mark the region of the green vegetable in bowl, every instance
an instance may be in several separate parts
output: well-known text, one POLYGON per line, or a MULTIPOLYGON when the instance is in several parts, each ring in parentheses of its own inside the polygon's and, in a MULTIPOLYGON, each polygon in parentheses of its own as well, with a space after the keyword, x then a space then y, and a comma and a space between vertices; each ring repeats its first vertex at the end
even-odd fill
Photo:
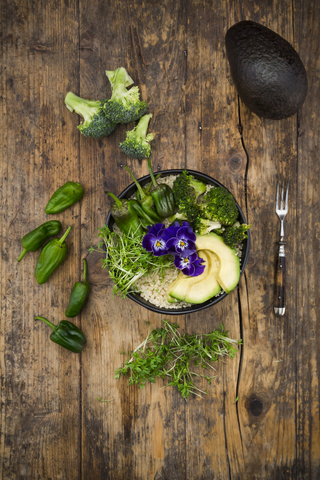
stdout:
POLYGON ((98 230, 101 230, 97 237, 102 238, 103 242, 99 243, 98 248, 90 247, 90 253, 97 251, 105 254, 107 251, 107 256, 102 261, 102 268, 108 268, 109 275, 114 283, 113 293, 121 296, 126 297, 129 292, 137 292, 136 283, 140 278, 152 272, 160 278, 163 278, 168 269, 174 268, 173 257, 170 255, 155 257, 142 247, 142 242, 143 234, 132 236, 122 235, 121 237, 106 227, 98 230))
POLYGON ((235 225, 231 227, 226 228, 222 235, 225 244, 234 249, 235 245, 240 243, 247 238, 248 238, 247 232, 251 226, 251 224, 247 225, 248 224, 238 224, 240 225, 235 225))
POLYGON ((238 218, 239 214, 235 199, 231 193, 223 187, 213 187, 205 194, 206 187, 202 182, 195 179, 185 170, 174 180, 173 190, 175 201, 179 211, 169 218, 169 222, 180 221, 188 221, 196 233, 203 235, 215 229, 222 228, 220 226, 233 225, 238 218))
POLYGON ((147 131, 149 122, 152 117, 152 114, 148 114, 141 117, 137 126, 132 130, 127 132, 125 141, 119 144, 121 150, 127 155, 137 159, 141 160, 145 158, 149 158, 151 154, 151 147, 149 143, 154 138, 152 133, 147 135, 147 131))
POLYGON ((121 231, 127 235, 133 236, 137 236, 143 233, 140 220, 131 200, 123 199, 118 199, 112 192, 107 192, 107 195, 111 196, 114 199, 115 203, 111 208, 111 214, 116 224, 121 231))
POLYGON ((239 216, 239 212, 237 207, 236 202, 232 194, 228 190, 223 187, 214 187, 208 191, 204 198, 204 203, 200 204, 205 218, 212 220, 216 220, 222 224, 229 226, 233 225, 239 216))
POLYGON ((110 82, 112 90, 112 95, 110 100, 106 100, 103 106, 105 115, 115 123, 128 123, 136 121, 147 112, 147 103, 140 100, 139 86, 135 86, 127 90, 127 87, 131 85, 133 81, 127 72, 125 68, 121 67, 114 71, 107 71, 106 74, 110 82))
POLYGON ((168 184, 162 183, 158 184, 156 180, 152 171, 150 157, 148 160, 148 167, 150 174, 152 185, 150 192, 154 201, 155 207, 157 213, 160 217, 164 218, 168 217, 174 213, 175 207, 175 203, 173 194, 172 190, 168 184))
POLYGON ((157 222, 160 223, 162 221, 158 214, 155 211, 155 205, 154 200, 152 196, 146 188, 141 187, 141 186, 130 170, 126 165, 125 168, 128 172, 132 178, 137 188, 137 198, 141 206, 148 216, 154 220, 150 225, 157 222))

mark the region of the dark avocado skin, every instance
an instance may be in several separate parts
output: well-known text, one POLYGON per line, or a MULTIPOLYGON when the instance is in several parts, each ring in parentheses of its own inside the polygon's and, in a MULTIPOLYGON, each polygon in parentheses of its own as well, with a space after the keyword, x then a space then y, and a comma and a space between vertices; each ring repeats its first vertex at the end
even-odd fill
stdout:
POLYGON ((231 74, 240 98, 249 109, 260 117, 277 120, 286 118, 296 113, 302 105, 306 97, 308 87, 306 71, 298 54, 288 42, 276 33, 264 26, 251 21, 241 21, 230 28, 227 32, 225 39, 227 55, 230 64, 231 74))

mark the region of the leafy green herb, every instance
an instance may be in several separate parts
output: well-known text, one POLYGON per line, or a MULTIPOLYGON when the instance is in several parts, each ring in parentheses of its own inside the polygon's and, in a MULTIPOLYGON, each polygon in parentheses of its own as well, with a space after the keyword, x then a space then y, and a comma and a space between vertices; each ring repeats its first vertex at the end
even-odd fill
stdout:
POLYGON ((167 255, 156 257, 151 253, 146 251, 142 246, 142 236, 137 236, 129 237, 123 234, 119 235, 106 227, 100 229, 99 237, 103 238, 103 242, 99 243, 98 248, 90 247, 90 253, 97 251, 101 253, 107 253, 107 257, 102 260, 102 268, 108 268, 110 278, 116 283, 112 292, 125 298, 129 291, 138 293, 136 285, 137 280, 143 276, 152 272, 161 279, 169 269, 175 269, 173 256, 167 255), (106 251, 102 248, 105 244, 106 251))
POLYGON ((234 402, 231 403, 234 404, 238 402, 239 398, 239 396, 237 396, 234 401, 234 402))
POLYGON ((234 357, 237 351, 236 345, 242 344, 241 340, 235 340, 228 338, 227 333, 222 325, 211 333, 198 335, 194 334, 190 335, 186 334, 181 335, 178 331, 179 325, 163 320, 164 326, 149 333, 146 338, 132 353, 128 354, 129 359, 124 366, 116 370, 115 378, 129 374, 129 385, 136 384, 143 388, 146 382, 155 383, 157 377, 170 379, 167 386, 176 386, 184 399, 192 394, 202 397, 201 393, 209 393, 201 390, 194 384, 194 380, 200 377, 206 379, 209 384, 213 377, 192 371, 195 367, 210 368, 214 370, 212 363, 225 356, 234 357))

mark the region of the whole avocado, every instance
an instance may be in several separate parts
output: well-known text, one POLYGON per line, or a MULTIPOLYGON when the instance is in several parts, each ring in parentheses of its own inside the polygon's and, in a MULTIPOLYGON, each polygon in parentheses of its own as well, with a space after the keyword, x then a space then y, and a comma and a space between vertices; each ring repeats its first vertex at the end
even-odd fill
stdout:
POLYGON ((232 26, 228 31, 225 38, 227 57, 230 64, 231 74, 240 98, 249 109, 260 117, 277 120, 286 118, 296 113, 302 105, 306 97, 308 87, 306 71, 298 54, 286 40, 268 28, 252 21, 242 21, 232 26))

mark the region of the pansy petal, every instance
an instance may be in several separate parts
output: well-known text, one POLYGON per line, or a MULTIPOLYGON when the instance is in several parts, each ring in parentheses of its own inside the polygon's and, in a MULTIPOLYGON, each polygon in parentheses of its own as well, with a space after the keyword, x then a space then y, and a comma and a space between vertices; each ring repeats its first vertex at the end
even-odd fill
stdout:
POLYGON ((182 272, 186 275, 190 276, 194 276, 195 270, 194 264, 190 263, 188 266, 183 269, 182 268, 182 272))
POLYGON ((148 233, 153 235, 158 236, 159 232, 160 232, 165 229, 165 225, 162 223, 158 223, 150 227, 148 227, 148 233))
POLYGON ((146 251, 151 252, 153 251, 153 246, 156 240, 156 237, 152 234, 148 233, 143 237, 142 244, 143 247, 146 251))
POLYGON ((191 227, 181 227, 177 232, 176 236, 179 238, 185 238, 191 241, 195 241, 196 240, 196 236, 191 227))

